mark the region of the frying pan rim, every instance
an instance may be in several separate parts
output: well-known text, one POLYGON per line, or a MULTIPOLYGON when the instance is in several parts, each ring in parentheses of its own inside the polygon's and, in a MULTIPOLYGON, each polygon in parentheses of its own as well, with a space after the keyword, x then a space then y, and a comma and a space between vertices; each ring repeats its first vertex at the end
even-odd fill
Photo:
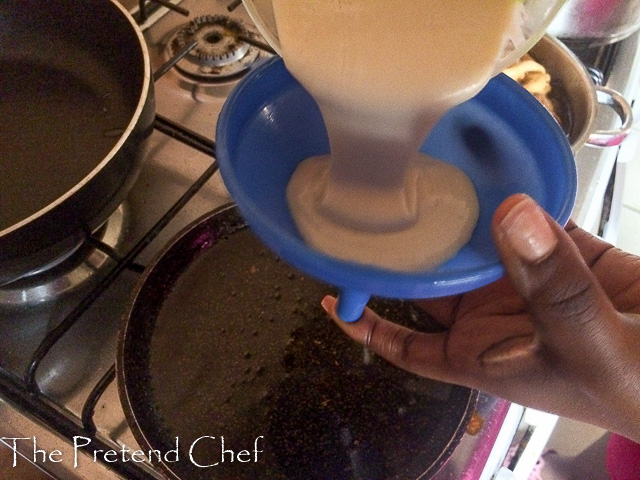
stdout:
MULTIPOLYGON (((138 420, 137 409, 134 405, 141 403, 133 400, 128 387, 129 383, 135 380, 127 371, 125 357, 125 351, 130 345, 132 316, 139 298, 149 279, 155 272, 165 255, 182 242, 184 237, 200 224, 229 210, 235 210, 240 217, 243 217, 235 202, 229 202, 202 215, 188 224, 172 237, 154 256, 136 283, 132 293, 125 312, 122 317, 118 336, 116 362, 116 380, 118 393, 127 422, 136 440, 142 448, 148 450, 156 448, 149 439, 138 420)), ((442 468, 462 439, 466 430, 466 426, 475 411, 479 396, 479 390, 459 385, 454 386, 468 390, 468 397, 465 403, 463 414, 459 418, 457 425, 451 431, 448 442, 442 449, 438 456, 433 459, 425 471, 416 478, 416 480, 428 480, 442 468)), ((165 474, 176 480, 185 480, 179 474, 175 473, 171 466, 163 461, 153 464, 165 474)))
MULTIPOLYGON (((132 315, 138 300, 149 278, 155 271, 164 256, 170 251, 194 228, 207 219, 215 216, 224 211, 237 208, 235 202, 228 202, 200 216, 188 224, 172 237, 153 257, 136 283, 125 311, 122 317, 117 340, 117 351, 115 364, 116 368, 116 379, 118 393, 127 422, 136 440, 143 448, 148 450, 154 448, 139 422, 135 410, 134 403, 139 403, 132 400, 128 387, 129 377, 125 363, 125 350, 130 342, 126 340, 132 337, 126 333, 130 330, 132 315)), ((160 461, 157 465, 160 470, 178 480, 184 480, 178 475, 164 462, 160 461)))
POLYGON ((129 23, 138 41, 138 45, 143 62, 143 70, 142 89, 135 109, 127 126, 119 139, 110 150, 95 167, 69 190, 44 207, 16 223, 0 231, 0 238, 17 230, 50 212, 66 201, 93 179, 111 160, 121 149, 123 145, 129 138, 139 120, 146 105, 151 88, 151 64, 149 51, 142 32, 132 16, 117 0, 108 0, 112 7, 116 8, 119 12, 129 23))

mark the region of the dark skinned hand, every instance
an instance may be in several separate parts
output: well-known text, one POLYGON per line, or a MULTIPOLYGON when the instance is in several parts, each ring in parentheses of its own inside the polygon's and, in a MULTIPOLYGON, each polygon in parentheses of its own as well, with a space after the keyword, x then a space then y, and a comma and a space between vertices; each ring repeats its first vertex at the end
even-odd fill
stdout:
POLYGON ((447 327, 446 332, 434 334, 419 333, 384 320, 368 308, 360 319, 353 323, 345 323, 336 317, 334 297, 325 297, 323 306, 341 328, 351 337, 398 366, 422 376, 475 388, 527 406, 597 425, 640 442, 640 258, 623 252, 580 229, 570 222, 564 230, 526 195, 515 195, 505 200, 496 211, 492 225, 493 236, 507 273, 506 277, 490 285, 458 296, 417 302, 436 320, 447 327))

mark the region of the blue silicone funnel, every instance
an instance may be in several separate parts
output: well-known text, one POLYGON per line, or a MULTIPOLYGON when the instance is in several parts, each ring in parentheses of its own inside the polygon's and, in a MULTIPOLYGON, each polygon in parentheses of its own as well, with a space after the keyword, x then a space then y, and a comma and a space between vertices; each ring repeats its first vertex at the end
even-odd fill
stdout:
POLYGON ((561 128, 539 102, 521 87, 502 74, 492 79, 480 94, 446 114, 423 144, 421 151, 461 168, 472 180, 480 200, 480 217, 471 239, 456 256, 434 270, 411 273, 400 272, 339 260, 311 248, 301 238, 290 214, 286 198, 286 186, 298 163, 307 157, 329 153, 329 145, 323 121, 315 101, 288 72, 280 58, 273 58, 247 75, 228 98, 219 118, 216 137, 218 158, 223 179, 242 214, 256 235, 281 258, 302 271, 339 289, 338 315, 345 321, 354 321, 360 317, 370 295, 405 299, 432 298, 460 293, 480 287, 500 278, 504 273, 490 233, 490 224, 495 208, 512 193, 526 193, 532 197, 562 225, 568 220, 574 202, 577 182, 575 165, 570 146, 561 128))

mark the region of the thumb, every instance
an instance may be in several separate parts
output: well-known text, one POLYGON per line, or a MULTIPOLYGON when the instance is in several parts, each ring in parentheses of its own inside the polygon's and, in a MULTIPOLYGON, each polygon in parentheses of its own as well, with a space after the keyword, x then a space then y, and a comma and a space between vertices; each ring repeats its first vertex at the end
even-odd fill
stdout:
POLYGON ((586 347, 583 342, 596 343, 599 322, 602 318, 615 316, 615 310, 569 235, 532 199, 525 195, 514 195, 503 202, 495 213, 492 226, 495 241, 506 270, 516 289, 526 302, 537 329, 547 343, 554 343, 559 347, 567 348, 567 343, 581 343, 580 348, 586 347))

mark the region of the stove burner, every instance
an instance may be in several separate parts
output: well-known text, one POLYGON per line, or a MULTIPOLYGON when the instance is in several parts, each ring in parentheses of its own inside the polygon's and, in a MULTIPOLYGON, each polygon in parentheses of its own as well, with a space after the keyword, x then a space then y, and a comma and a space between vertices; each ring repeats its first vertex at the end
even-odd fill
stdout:
POLYGON ((242 40, 252 35, 241 22, 222 15, 206 15, 197 17, 180 29, 169 43, 169 55, 172 57, 193 42, 198 41, 197 46, 175 65, 183 73, 199 80, 214 81, 224 80, 235 77, 247 70, 259 56, 259 49, 242 40))
MULTIPOLYGON (((101 278, 101 274, 111 262, 109 257, 106 253, 87 243, 83 243, 53 262, 41 267, 18 280, 0 287, 0 306, 11 307, 28 307, 58 299, 84 286, 91 285, 92 281, 101 278)), ((125 224, 126 209, 122 204, 94 234, 94 238, 99 239, 103 244, 112 249, 117 249, 125 224)))

